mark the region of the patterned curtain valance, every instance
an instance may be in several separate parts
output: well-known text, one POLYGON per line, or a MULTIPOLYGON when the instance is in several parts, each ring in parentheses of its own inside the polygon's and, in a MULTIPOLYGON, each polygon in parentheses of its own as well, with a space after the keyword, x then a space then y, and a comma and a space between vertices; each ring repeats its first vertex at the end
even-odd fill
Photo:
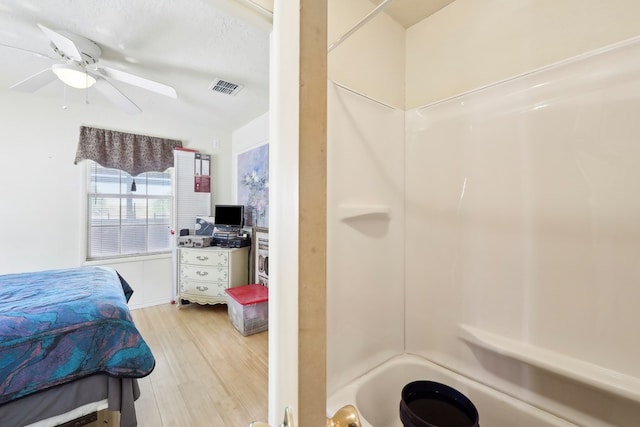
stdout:
POLYGON ((86 159, 94 160, 103 167, 119 169, 128 173, 134 177, 142 173, 156 171, 161 172, 172 166, 174 162, 173 151, 175 147, 182 147, 182 141, 127 133, 90 127, 81 126, 78 146, 74 164, 86 159))

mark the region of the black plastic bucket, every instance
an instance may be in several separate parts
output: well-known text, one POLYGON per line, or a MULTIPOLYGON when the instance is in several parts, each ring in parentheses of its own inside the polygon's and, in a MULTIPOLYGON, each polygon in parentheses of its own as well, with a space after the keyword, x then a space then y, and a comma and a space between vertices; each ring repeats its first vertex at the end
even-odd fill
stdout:
POLYGON ((467 397, 453 388, 441 383, 430 381, 414 381, 403 387, 400 405, 400 419, 405 427, 479 427, 479 417, 477 409, 467 397))

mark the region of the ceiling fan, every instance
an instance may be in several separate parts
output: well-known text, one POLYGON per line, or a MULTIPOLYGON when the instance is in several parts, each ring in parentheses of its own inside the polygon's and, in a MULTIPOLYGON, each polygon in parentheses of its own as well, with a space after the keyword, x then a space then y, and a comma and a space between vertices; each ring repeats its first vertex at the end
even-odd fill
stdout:
MULTIPOLYGON (((173 98, 178 97, 173 87, 113 68, 101 65, 99 61, 102 51, 96 43, 83 37, 67 32, 52 30, 38 23, 40 28, 50 40, 52 49, 62 61, 27 78, 10 87, 14 89, 32 93, 59 78, 65 84, 75 88, 87 88, 92 86, 113 103, 127 113, 134 114, 142 111, 139 107, 109 81, 116 80, 133 85, 173 98)), ((35 52, 27 51, 35 54, 57 60, 57 59, 35 52)))

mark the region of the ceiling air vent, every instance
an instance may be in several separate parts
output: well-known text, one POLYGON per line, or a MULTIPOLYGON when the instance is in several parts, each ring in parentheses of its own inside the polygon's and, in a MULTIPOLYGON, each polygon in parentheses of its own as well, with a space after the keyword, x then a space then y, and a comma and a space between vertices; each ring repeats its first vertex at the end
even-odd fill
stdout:
POLYGON ((209 89, 215 92, 218 92, 229 95, 236 95, 243 87, 242 85, 233 83, 220 79, 215 79, 213 83, 209 87, 209 89))

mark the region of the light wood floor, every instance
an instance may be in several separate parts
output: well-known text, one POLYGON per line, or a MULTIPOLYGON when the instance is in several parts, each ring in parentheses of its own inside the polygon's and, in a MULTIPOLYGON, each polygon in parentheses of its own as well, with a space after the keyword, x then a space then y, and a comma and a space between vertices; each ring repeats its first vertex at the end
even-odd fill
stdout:
POLYGON ((235 330, 228 317, 226 305, 203 306, 196 304, 186 305, 179 309, 174 305, 168 304, 132 310, 132 315, 139 330, 151 348, 156 360, 156 367, 149 376, 140 380, 141 396, 136 403, 139 427, 197 427, 220 426, 247 427, 251 421, 267 421, 268 339, 268 331, 245 337, 235 330))

